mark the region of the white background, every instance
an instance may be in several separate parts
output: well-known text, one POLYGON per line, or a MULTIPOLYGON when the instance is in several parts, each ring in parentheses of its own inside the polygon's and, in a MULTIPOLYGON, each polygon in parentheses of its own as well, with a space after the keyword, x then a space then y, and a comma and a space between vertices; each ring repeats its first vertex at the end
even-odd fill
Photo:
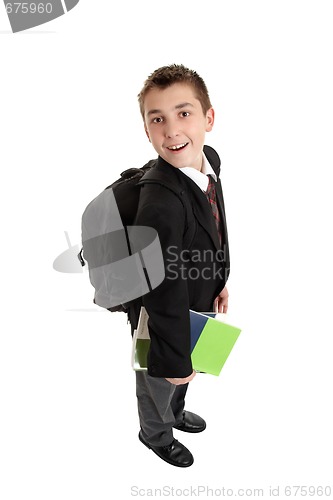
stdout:
POLYGON ((332 74, 333 6, 331 1, 173 1, 91 2, 82 0, 74 10, 46 25, 12 35, 4 7, 0 9, 1 79, 1 314, 0 387, 1 476, 0 493, 1 499, 96 500, 131 497, 131 487, 150 488, 175 487, 186 497, 188 487, 233 488, 264 488, 268 498, 270 487, 280 486, 280 498, 286 485, 331 485, 333 494, 332 459, 332 186, 333 78, 332 74), (188 390, 187 408, 205 417, 208 429, 200 435, 174 433, 194 454, 195 462, 189 469, 178 469, 163 462, 139 442, 134 377, 129 364, 131 341, 125 315, 107 313, 93 306, 88 274, 61 274, 52 269, 53 260, 67 247, 64 231, 68 231, 73 246, 80 244, 80 217, 86 205, 125 168, 136 167, 157 156, 144 135, 136 97, 146 77, 157 67, 178 62, 197 70, 207 83, 216 114, 215 127, 205 142, 218 149, 222 162, 221 176, 225 195, 232 263, 229 285, 230 311, 243 330, 220 376, 197 376, 188 390))

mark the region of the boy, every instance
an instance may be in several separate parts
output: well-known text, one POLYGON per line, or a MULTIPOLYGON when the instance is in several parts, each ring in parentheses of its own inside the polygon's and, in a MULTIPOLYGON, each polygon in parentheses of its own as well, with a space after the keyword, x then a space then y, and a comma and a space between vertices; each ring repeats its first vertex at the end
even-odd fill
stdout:
MULTIPOLYGON (((173 428, 187 432, 202 432, 207 425, 202 418, 184 409, 186 391, 195 374, 192 368, 190 352, 190 329, 189 310, 226 312, 228 307, 228 293, 225 286, 229 273, 229 257, 227 233, 221 184, 219 178, 220 163, 218 155, 212 148, 204 147, 205 133, 211 131, 214 123, 214 113, 205 83, 197 73, 181 65, 171 65, 157 69, 147 79, 138 97, 146 134, 159 156, 155 169, 162 169, 172 182, 182 186, 193 209, 190 224, 195 227, 193 239, 188 248, 183 248, 183 236, 188 223, 183 205, 174 193, 164 186, 153 184, 142 185, 135 225, 154 227, 159 235, 165 266, 165 279, 159 286, 144 296, 137 304, 143 303, 149 315, 148 325, 152 344, 148 356, 148 371, 136 372, 138 408, 141 429, 139 435, 139 440, 165 461, 175 466, 187 467, 193 464, 193 457, 189 450, 173 437, 173 428)), ((136 327, 139 309, 134 307, 131 313, 132 328, 136 327)))

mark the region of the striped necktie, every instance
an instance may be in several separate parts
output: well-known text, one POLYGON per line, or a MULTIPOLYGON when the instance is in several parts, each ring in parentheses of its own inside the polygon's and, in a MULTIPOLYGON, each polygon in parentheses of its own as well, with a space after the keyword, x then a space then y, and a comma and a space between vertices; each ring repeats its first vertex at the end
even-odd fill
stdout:
POLYGON ((216 199, 216 192, 215 185, 213 179, 211 175, 208 175, 209 182, 208 187, 206 193, 207 198, 211 206, 212 211, 215 221, 217 229, 220 244, 221 246, 222 240, 221 225, 219 212, 216 199))

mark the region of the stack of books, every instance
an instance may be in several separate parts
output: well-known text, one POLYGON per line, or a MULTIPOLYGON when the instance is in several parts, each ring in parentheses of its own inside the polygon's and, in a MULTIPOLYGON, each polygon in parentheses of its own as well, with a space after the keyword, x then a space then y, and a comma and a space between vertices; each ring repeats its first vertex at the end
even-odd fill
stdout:
MULTIPOLYGON (((225 314, 207 313, 196 312, 190 309, 191 339, 191 352, 192 366, 195 371, 207 373, 218 376, 222 369, 241 331, 241 329, 227 323, 225 314)), ((147 356, 150 345, 150 339, 148 325, 148 314, 145 308, 142 306, 137 328, 134 332, 133 336, 132 353, 132 368, 135 370, 147 370, 147 356)))

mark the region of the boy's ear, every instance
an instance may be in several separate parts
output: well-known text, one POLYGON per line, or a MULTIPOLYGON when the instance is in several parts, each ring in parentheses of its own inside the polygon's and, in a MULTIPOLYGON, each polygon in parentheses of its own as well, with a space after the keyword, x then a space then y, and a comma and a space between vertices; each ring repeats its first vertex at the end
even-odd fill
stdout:
POLYGON ((213 108, 209 108, 206 114, 206 132, 208 132, 212 130, 214 122, 215 114, 214 110, 213 108))
POLYGON ((147 125, 144 125, 144 129, 146 134, 149 141, 150 142, 151 142, 147 127, 145 126, 147 125))

